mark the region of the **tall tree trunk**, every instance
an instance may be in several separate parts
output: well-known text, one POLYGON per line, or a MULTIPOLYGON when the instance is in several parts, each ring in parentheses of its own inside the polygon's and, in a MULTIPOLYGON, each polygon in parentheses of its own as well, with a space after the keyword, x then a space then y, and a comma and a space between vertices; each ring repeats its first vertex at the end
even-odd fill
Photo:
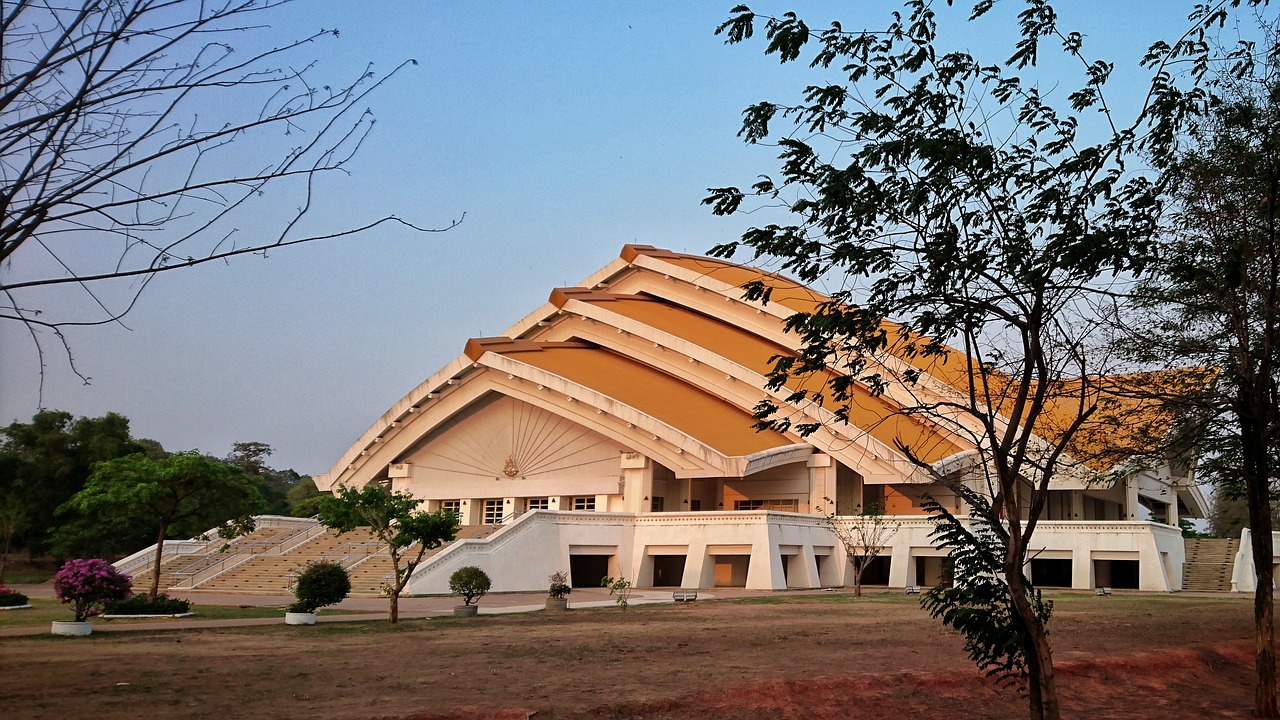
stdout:
POLYGON ((1274 587, 1272 521, 1268 482, 1259 481, 1250 484, 1248 501, 1251 533, 1251 550, 1256 572, 1256 584, 1254 600, 1255 632, 1255 715, 1264 718, 1280 718, 1280 707, 1277 702, 1277 688, 1274 619, 1274 587))
POLYGON ((153 601, 159 596, 159 586, 164 544, 167 530, 167 524, 161 522, 157 538, 155 556, 153 566, 153 574, 150 591, 150 597, 153 601))
POLYGON ((1060 710, 1050 642, 1047 631, 1027 596, 1027 588, 1023 582, 1022 569, 1026 553, 1020 535, 1014 531, 1009 539, 1004 570, 1013 610, 1022 625, 1025 640, 1024 651, 1028 669, 1029 717, 1033 720, 1060 720, 1060 710))

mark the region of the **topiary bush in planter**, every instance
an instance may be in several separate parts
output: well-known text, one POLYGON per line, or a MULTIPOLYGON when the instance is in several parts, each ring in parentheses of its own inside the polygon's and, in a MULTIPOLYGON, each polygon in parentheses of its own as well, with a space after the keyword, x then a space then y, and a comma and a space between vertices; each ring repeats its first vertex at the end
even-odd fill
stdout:
POLYGON ((452 592, 461 596, 464 601, 464 605, 469 607, 473 605, 491 589, 491 581, 489 577, 481 568, 474 566, 467 566, 458 569, 451 576, 449 580, 449 587, 452 592))
POLYGON ((308 563, 297 578, 294 590, 296 601, 287 608, 288 613, 314 613, 318 608, 338 603, 345 599, 350 591, 350 581, 348 571, 336 562, 325 561, 308 563))
POLYGON ((131 576, 118 573, 110 563, 101 559, 74 559, 66 562, 54 577, 53 586, 57 598, 64 604, 71 604, 77 623, 81 623, 98 614, 107 603, 125 600, 131 595, 131 576))

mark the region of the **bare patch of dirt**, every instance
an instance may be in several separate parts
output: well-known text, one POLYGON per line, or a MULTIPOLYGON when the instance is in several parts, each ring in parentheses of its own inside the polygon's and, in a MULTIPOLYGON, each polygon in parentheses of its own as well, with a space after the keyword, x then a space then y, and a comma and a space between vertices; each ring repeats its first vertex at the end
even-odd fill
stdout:
MULTIPOLYGON (((912 600, 891 594, 854 601, 838 594, 764 602, 714 602, 601 610, 410 621, 398 625, 347 623, 304 628, 278 626, 157 633, 111 633, 83 639, 11 638, 0 643, 0 703, 6 718, 96 717, 277 718, 448 720, 480 718, 668 718, 675 720, 782 718, 937 717, 1004 718, 1025 714, 1025 700, 980 678, 962 652, 962 640, 931 619, 912 600)), ((1159 596, 1062 596, 1051 625, 1065 716, 1198 718, 1250 716, 1252 606, 1245 600, 1212 600, 1159 596)))

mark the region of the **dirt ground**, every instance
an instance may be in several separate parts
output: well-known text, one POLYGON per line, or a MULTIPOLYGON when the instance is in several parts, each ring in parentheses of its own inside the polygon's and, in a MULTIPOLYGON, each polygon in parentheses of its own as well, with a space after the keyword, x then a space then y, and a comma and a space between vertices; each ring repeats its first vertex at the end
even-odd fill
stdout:
MULTIPOLYGON (((418 620, 391 627, 381 623, 343 623, 305 628, 278 626, 168 632, 107 633, 81 639, 41 637, 0 639, 0 716, 7 718, 284 718, 432 720, 486 718, 666 718, 681 720, 716 718, 874 718, 891 717, 1004 718, 1025 716, 1025 700, 981 679, 963 654, 961 639, 927 617, 913 598, 885 594, 860 600, 834 594, 598 610, 418 620)), ((1251 606, 1247 600, 1149 596, 1058 596, 1051 628, 1065 717, 1118 718, 1251 717, 1251 606)))

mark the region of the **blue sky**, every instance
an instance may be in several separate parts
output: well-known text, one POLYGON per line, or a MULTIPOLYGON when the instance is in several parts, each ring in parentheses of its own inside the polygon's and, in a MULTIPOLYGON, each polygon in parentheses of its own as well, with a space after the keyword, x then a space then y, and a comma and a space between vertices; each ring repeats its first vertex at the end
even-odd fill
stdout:
MULTIPOLYGON (((745 184, 776 167, 770 148, 745 146, 735 137, 743 107, 760 100, 792 100, 812 77, 801 64, 781 68, 757 43, 728 47, 712 32, 734 3, 470 3, 303 0, 274 13, 271 32, 287 38, 337 26, 342 36, 316 47, 316 77, 345 80, 369 62, 382 74, 409 58, 418 60, 369 99, 378 124, 346 178, 333 177, 322 185, 316 227, 346 226, 389 213, 437 228, 465 214, 464 223, 447 233, 422 235, 392 228, 163 275, 150 285, 124 324, 70 332, 77 365, 93 382, 84 386, 54 352, 47 360, 44 406, 86 416, 118 411, 131 419, 135 435, 154 438, 173 451, 194 448, 222 456, 234 441, 262 441, 277 449, 270 463, 308 473, 325 471, 358 435, 404 393, 461 352, 467 337, 495 335, 544 302, 551 288, 576 283, 617 256, 623 243, 640 243, 697 253, 738 236, 751 222, 746 218, 716 218, 698 204, 708 186, 745 184)), ((1122 3, 1061 2, 1064 25, 1085 31, 1094 52, 1117 63, 1116 100, 1133 103, 1137 88, 1125 92, 1128 74, 1151 40, 1181 30, 1189 3, 1137 0, 1122 3)), ((20 328, 0 325, 0 422, 29 419, 38 406, 36 354, 20 328)), ((847 28, 882 25, 894 2, 753 4, 761 13, 795 10, 817 28, 838 17, 847 28)), ((1009 25, 991 22, 956 31, 957 45, 998 59, 1008 55, 1009 25)), ((51 304, 73 306, 77 299, 52 297, 51 304)))

